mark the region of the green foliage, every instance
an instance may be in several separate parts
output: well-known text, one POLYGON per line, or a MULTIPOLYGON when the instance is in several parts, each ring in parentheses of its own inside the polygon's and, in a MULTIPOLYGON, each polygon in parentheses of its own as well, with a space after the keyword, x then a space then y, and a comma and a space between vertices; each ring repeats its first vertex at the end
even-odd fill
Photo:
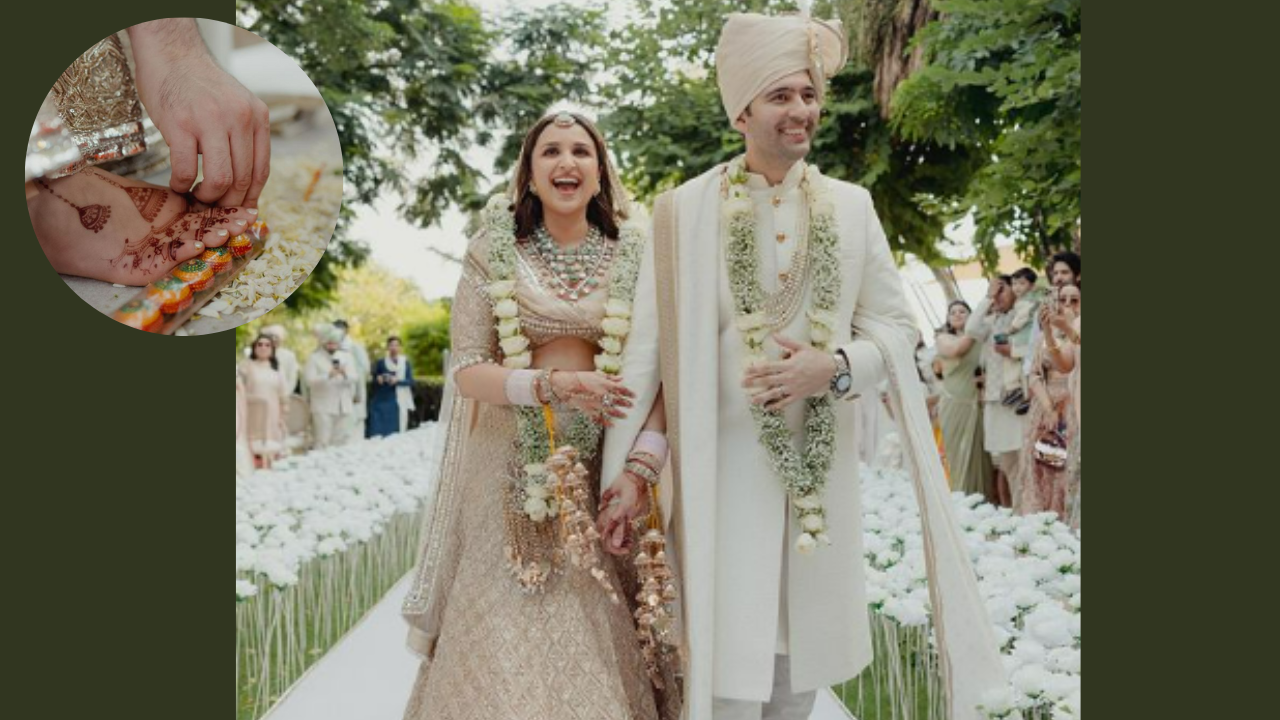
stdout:
MULTIPOLYGON (((425 323, 444 324, 446 348, 448 343, 449 302, 445 301, 428 302, 414 283, 394 275, 377 264, 365 263, 357 267, 339 266, 333 270, 334 284, 329 302, 322 307, 294 308, 282 305, 263 316, 237 328, 237 346, 243 348, 264 325, 281 324, 288 334, 285 345, 304 359, 318 346, 313 333, 316 327, 329 324, 338 319, 346 319, 350 325, 351 336, 367 348, 374 359, 384 356, 386 339, 393 334, 401 337, 407 354, 416 361, 415 349, 408 335, 411 329, 425 323)), ((422 374, 440 374, 429 369, 422 374)))
POLYGON ((416 374, 423 376, 442 376, 444 372, 444 355, 450 346, 450 304, 446 300, 438 306, 439 310, 431 316, 406 327, 402 337, 406 352, 412 363, 416 374))
POLYGON ((996 234, 1010 235, 1023 255, 1040 264, 1054 251, 1069 246, 1081 212, 1081 0, 934 0, 941 17, 927 26, 915 39, 926 47, 928 66, 900 86, 893 100, 893 124, 904 138, 973 148, 989 159, 976 174, 963 201, 973 206, 977 225, 976 238, 985 257, 993 257, 996 234))

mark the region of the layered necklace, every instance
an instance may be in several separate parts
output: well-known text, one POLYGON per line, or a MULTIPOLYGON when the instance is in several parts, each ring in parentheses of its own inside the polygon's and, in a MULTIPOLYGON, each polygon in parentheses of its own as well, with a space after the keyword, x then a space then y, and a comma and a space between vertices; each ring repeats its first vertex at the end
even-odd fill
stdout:
MULTIPOLYGON (((507 559, 510 569, 526 592, 542 592, 552 573, 564 570, 566 537, 555 540, 554 525, 573 523, 580 503, 567 501, 565 478, 575 473, 555 472, 553 455, 556 444, 577 449, 577 459, 586 465, 595 458, 603 429, 582 412, 573 415, 562 433, 554 434, 554 417, 549 408, 516 406, 516 413, 518 459, 510 474, 507 559)), ((637 222, 627 222, 622 225, 617 243, 609 242, 594 226, 583 246, 603 242, 606 246, 590 264, 593 271, 589 277, 562 278, 572 301, 582 297, 588 280, 595 289, 607 267, 608 295, 601 327, 604 334, 594 363, 598 371, 612 375, 620 375, 622 355, 630 329, 636 283, 647 233, 637 222)), ((528 369, 532 362, 532 346, 521 325, 517 298, 517 243, 514 220, 507 198, 501 195, 492 199, 482 215, 489 243, 490 295, 504 368, 528 369)))
POLYGON ((564 249, 554 240, 543 224, 539 224, 533 233, 530 244, 533 254, 537 258, 540 272, 562 301, 575 302, 587 296, 600 287, 613 256, 612 246, 596 226, 590 225, 585 239, 575 247, 564 249))
MULTIPOLYGON (((795 548, 802 554, 810 554, 820 546, 830 544, 823 500, 836 446, 834 400, 828 392, 820 396, 807 398, 805 417, 806 445, 803 452, 797 451, 794 437, 782 412, 752 404, 751 411, 757 426, 759 440, 766 450, 772 467, 788 494, 801 529, 795 548)), ((721 184, 722 210, 722 230, 730 286, 736 313, 735 324, 743 340, 746 366, 768 362, 764 344, 769 334, 789 314, 782 310, 800 292, 785 285, 775 296, 766 292, 760 278, 755 205, 748 190, 745 158, 740 156, 728 164, 721 184)), ((806 198, 812 287, 808 316, 811 344, 820 351, 831 352, 841 291, 839 240, 834 210, 825 179, 812 165, 805 167, 800 186, 806 198)), ((803 278, 795 280, 803 289, 803 278)))

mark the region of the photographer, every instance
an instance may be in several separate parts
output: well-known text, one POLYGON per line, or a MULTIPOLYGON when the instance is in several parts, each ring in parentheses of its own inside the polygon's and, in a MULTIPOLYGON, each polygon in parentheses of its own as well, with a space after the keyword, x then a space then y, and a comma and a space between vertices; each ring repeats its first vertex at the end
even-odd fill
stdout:
POLYGON ((983 344, 981 360, 987 380, 982 390, 984 448, 989 453, 996 470, 996 499, 1000 505, 1017 509, 1014 504, 1021 494, 1016 484, 1018 464, 1024 437, 1023 418, 1017 415, 1015 408, 1003 403, 1004 394, 1002 384, 991 379, 1001 377, 1002 361, 1012 355, 1009 333, 1015 301, 1010 275, 1000 275, 990 281, 987 295, 970 317, 965 327, 965 335, 983 344))
POLYGON ((351 356, 338 348, 342 341, 342 333, 335 328, 327 327, 322 330, 323 345, 311 355, 304 375, 310 389, 313 424, 314 448, 320 448, 344 444, 350 435, 350 425, 353 421, 353 416, 359 373, 351 356))

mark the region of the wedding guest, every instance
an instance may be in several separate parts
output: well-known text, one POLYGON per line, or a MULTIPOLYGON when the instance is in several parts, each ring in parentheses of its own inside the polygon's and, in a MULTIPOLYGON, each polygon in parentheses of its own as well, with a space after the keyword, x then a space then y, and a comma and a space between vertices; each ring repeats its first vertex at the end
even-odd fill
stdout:
POLYGON ((314 446, 318 449, 347 443, 352 435, 350 428, 355 414, 355 400, 357 396, 358 372, 355 362, 349 354, 341 350, 342 334, 337 328, 327 326, 324 330, 323 343, 311 356, 304 373, 309 390, 313 425, 314 446))
POLYGON ((340 349, 349 355, 354 363, 354 377, 357 393, 354 401, 352 421, 348 426, 349 440, 357 440, 367 436, 366 427, 368 416, 368 385, 371 368, 369 356, 365 347, 350 336, 348 322, 342 318, 332 324, 341 333, 340 349))
POLYGON ((963 332, 971 315, 970 306, 961 299, 949 304, 946 323, 939 331, 935 339, 938 367, 941 379, 939 419, 953 489, 967 494, 980 494, 989 499, 995 500, 993 470, 990 457, 984 448, 982 397, 976 378, 984 347, 963 332))
POLYGON ((374 369, 374 390, 370 404, 369 433, 370 437, 384 436, 406 431, 408 427, 410 412, 415 409, 412 391, 414 384, 414 378, 410 361, 402 354, 402 344, 399 337, 393 336, 387 340, 387 356, 377 362, 374 369))
POLYGON ((1068 498, 1073 484, 1069 466, 1071 441, 1075 434, 1076 420, 1072 407, 1069 374, 1074 368, 1074 356, 1067 332, 1080 302, 1080 290, 1073 285, 1067 285, 1057 290, 1056 301, 1045 305, 1039 314, 1039 322, 1044 341, 1036 353, 1034 371, 1030 379, 1031 405, 1019 472, 1022 497, 1015 507, 1022 513, 1054 512, 1068 520, 1068 498))
POLYGON ((270 337, 274 341, 277 361, 287 390, 291 394, 297 392, 299 377, 299 362, 295 353, 283 345, 287 336, 287 332, 283 326, 276 324, 261 328, 261 334, 270 337))
POLYGON ((1031 342, 1036 319, 1036 314, 1044 294, 1035 287, 1038 276, 1030 267, 1023 267, 1013 273, 1011 287, 1016 299, 1008 332, 1010 341, 1010 356, 1000 363, 1005 404, 1017 407, 1020 414, 1025 413, 1029 405, 1024 367, 1026 356, 1035 350, 1031 342))
POLYGON ((240 373, 244 380, 249 414, 249 445, 254 455, 260 458, 264 467, 270 467, 272 461, 284 454, 286 433, 282 409, 288 397, 288 391, 279 369, 274 340, 266 335, 259 335, 251 346, 251 357, 240 364, 240 373))
POLYGON ((1016 484, 1018 479, 1017 470, 1023 442, 1025 424, 1014 408, 1003 404, 1003 392, 998 373, 1002 360, 1011 354, 1008 333, 1014 302, 1011 276, 1001 275, 990 281, 987 295, 967 321, 965 334, 983 345, 981 357, 985 379, 982 393, 984 446, 996 469, 996 494, 999 504, 1010 508, 1022 494, 1016 484))

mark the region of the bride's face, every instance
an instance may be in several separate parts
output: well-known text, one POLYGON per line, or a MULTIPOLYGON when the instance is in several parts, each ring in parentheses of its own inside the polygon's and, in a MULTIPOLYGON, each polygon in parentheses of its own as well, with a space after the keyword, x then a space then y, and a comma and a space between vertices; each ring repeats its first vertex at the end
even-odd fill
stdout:
POLYGON ((534 147, 531 165, 533 181, 545 213, 566 216, 586 214, 586 208, 600 187, 600 162, 591 135, 581 126, 560 127, 552 123, 543 130, 534 147))

